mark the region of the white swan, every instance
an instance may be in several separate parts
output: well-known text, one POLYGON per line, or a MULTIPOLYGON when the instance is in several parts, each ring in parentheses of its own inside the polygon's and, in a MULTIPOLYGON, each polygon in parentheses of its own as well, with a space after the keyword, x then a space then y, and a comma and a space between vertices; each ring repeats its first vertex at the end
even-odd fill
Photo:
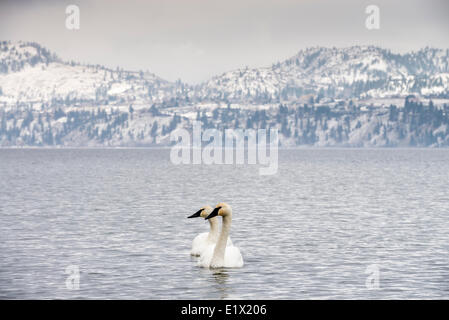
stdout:
POLYGON ((217 216, 222 216, 222 229, 215 247, 209 245, 201 255, 197 265, 207 268, 241 268, 244 264, 239 248, 232 246, 227 246, 228 237, 230 232, 232 217, 232 207, 225 203, 219 203, 216 208, 205 218, 209 220, 217 216))
MULTIPOLYGON (((218 240, 219 234, 218 218, 207 219, 210 225, 210 232, 201 233, 195 237, 192 243, 191 255, 196 256, 200 256, 203 251, 210 246, 214 247, 218 240)), ((211 206, 205 206, 198 211, 194 214, 187 218, 193 218, 200 217, 204 218, 208 217, 213 210, 211 206)), ((230 238, 228 240, 228 246, 232 246, 232 242, 230 238)))

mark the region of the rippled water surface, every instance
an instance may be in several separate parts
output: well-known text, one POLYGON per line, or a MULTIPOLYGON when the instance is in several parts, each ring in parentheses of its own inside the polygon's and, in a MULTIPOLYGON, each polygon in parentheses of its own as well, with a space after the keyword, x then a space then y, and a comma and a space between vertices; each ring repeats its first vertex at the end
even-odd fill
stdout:
POLYGON ((384 150, 333 150, 326 149, 280 150, 278 175, 259 176, 258 166, 204 165, 173 165, 169 160, 169 150, 160 149, 80 150, 4 150, 0 151, 0 298, 221 299, 398 298, 449 298, 449 150, 398 149, 384 150), (197 267, 195 258, 189 256, 191 241, 198 233, 208 231, 205 220, 185 218, 206 204, 214 205, 221 200, 231 204, 234 212, 231 236, 235 245, 240 247, 246 264, 242 269, 210 270, 197 267), (65 269, 71 265, 79 266, 80 290, 67 290, 65 269), (368 289, 366 284, 375 274, 379 269, 379 289, 368 289))

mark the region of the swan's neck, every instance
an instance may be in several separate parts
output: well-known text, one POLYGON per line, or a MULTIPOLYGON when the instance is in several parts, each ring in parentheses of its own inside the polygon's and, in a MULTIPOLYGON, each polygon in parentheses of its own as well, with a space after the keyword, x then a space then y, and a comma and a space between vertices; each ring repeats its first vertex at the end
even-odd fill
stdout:
POLYGON ((211 263, 212 266, 222 266, 224 262, 225 253, 227 244, 228 237, 230 232, 232 218, 231 215, 227 215, 229 216, 223 216, 222 230, 221 231, 218 241, 214 250, 214 254, 211 263))
POLYGON ((217 217, 213 217, 215 218, 208 219, 208 221, 210 225, 210 231, 208 235, 208 241, 216 243, 215 242, 217 241, 219 234, 219 228, 218 223, 219 225, 218 219, 217 217))

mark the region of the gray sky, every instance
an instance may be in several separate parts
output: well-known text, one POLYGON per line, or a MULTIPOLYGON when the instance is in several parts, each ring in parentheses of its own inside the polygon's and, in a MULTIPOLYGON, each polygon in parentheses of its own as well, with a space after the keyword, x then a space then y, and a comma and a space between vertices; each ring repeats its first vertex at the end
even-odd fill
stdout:
POLYGON ((294 55, 300 49, 316 45, 341 47, 362 44, 374 44, 400 52, 418 49, 425 46, 449 48, 449 0, 410 0, 406 1, 390 0, 270 0, 152 0, 50 1, 1 1, 0 3, 0 40, 36 41, 58 54, 63 59, 135 70, 149 70, 168 80, 181 79, 190 83, 198 83, 223 72, 245 66, 266 66, 294 55), (380 30, 366 30, 365 25, 365 7, 371 4, 380 6, 380 30), (65 9, 68 4, 77 4, 80 9, 80 30, 70 31, 65 28, 66 13, 65 9))

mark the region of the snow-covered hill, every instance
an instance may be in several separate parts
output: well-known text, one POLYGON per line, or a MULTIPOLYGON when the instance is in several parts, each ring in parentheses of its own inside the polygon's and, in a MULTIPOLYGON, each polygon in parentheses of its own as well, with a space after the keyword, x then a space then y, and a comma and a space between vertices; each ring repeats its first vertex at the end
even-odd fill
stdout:
POLYGON ((63 62, 54 54, 35 43, 13 42, 2 41, 0 45, 0 105, 16 105, 22 103, 43 103, 48 105, 63 101, 67 104, 100 105, 105 104, 120 105, 133 104, 137 105, 166 104, 172 106, 203 102, 211 102, 249 104, 257 104, 294 102, 310 95, 319 100, 323 98, 338 99, 355 98, 359 99, 401 97, 413 94, 424 96, 449 98, 449 50, 426 48, 419 51, 400 55, 378 47, 368 46, 356 46, 342 49, 317 47, 302 50, 296 55, 282 62, 276 63, 270 67, 246 68, 230 71, 195 86, 191 86, 180 82, 170 83, 149 72, 135 72, 118 69, 113 70, 97 65, 81 65, 74 62, 63 62))
POLYGON ((63 62, 47 50, 34 43, 22 43, 0 42, 0 106, 5 105, 36 104, 49 106, 62 103, 68 106, 114 104, 128 104, 133 103, 137 104, 160 103, 167 97, 176 95, 176 85, 172 84, 149 72, 138 72, 126 71, 119 69, 113 70, 97 65, 81 65, 74 62, 63 62))
POLYGON ((333 48, 312 48, 301 51, 296 55, 282 62, 273 64, 272 67, 234 70, 215 77, 203 84, 195 94, 203 99, 220 100, 226 99, 233 102, 283 102, 296 100, 307 94, 311 94, 320 98, 324 97, 337 98, 369 98, 404 97, 410 94, 414 94, 434 96, 449 96, 449 50, 443 50, 426 48, 419 51, 402 55, 394 54, 387 50, 371 46, 355 46, 341 49, 333 48))
POLYGON ((74 62, 66 62, 36 43, 2 41, 0 45, 0 146, 136 146, 160 144, 168 145, 170 133, 180 127, 190 129, 194 120, 201 121, 205 128, 279 128, 280 144, 286 146, 310 145, 316 146, 449 146, 449 51, 429 48, 401 55, 377 47, 361 46, 340 49, 332 48, 312 48, 300 51, 297 55, 268 67, 232 70, 195 86, 178 82, 169 82, 150 72, 115 70, 98 65, 84 65, 74 62))

